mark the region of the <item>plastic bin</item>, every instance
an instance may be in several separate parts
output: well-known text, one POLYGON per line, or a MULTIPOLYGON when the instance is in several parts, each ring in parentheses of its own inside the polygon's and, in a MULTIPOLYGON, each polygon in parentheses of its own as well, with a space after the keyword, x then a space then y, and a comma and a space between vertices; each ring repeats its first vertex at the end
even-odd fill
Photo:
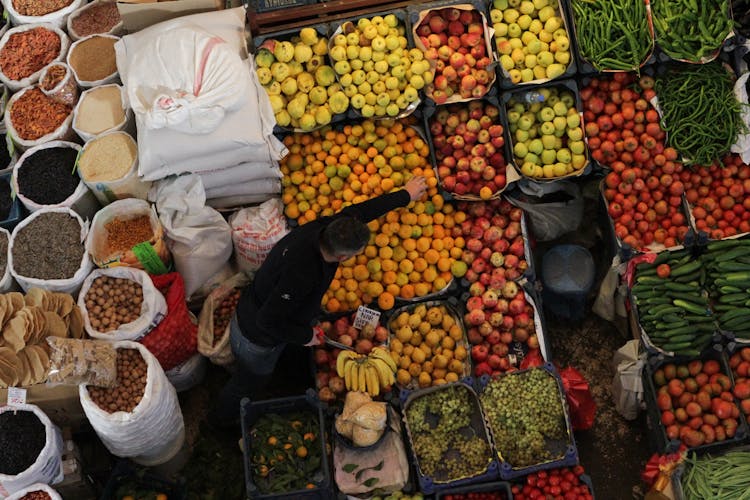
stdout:
POLYGON ((574 320, 582 320, 585 315, 587 297, 594 283, 595 273, 595 266, 592 255, 586 248, 576 245, 565 244, 554 246, 543 255, 541 277, 544 285, 542 296, 544 305, 555 315, 574 320))
POLYGON ((170 500, 180 500, 187 499, 187 490, 183 481, 175 482, 167 481, 146 469, 138 466, 126 459, 121 459, 115 466, 106 484, 100 500, 119 500, 128 494, 139 499, 145 491, 166 494, 170 500))
POLYGON ((243 457, 245 472, 247 498, 254 499, 315 499, 328 500, 334 498, 332 487, 331 474, 326 446, 326 430, 322 408, 314 392, 311 388, 305 395, 282 398, 264 401, 252 402, 245 397, 241 402, 241 420, 243 445, 243 457), (282 415, 288 413, 298 411, 310 411, 318 417, 319 423, 318 442, 321 449, 321 463, 320 470, 309 481, 317 486, 315 488, 272 494, 262 494, 254 484, 250 466, 253 443, 250 431, 257 420, 264 415, 274 413, 282 415))
POLYGON ((506 500, 512 500, 513 496, 511 490, 510 484, 506 482, 494 482, 490 483, 476 485, 452 488, 439 492, 435 495, 435 500, 445 500, 446 496, 453 495, 476 493, 498 493, 503 494, 506 500))

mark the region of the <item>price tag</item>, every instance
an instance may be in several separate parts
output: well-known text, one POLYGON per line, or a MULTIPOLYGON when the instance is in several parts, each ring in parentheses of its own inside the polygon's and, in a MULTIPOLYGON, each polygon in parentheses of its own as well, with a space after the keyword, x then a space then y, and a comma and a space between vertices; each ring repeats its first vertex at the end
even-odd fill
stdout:
POLYGON ((373 326, 373 327, 378 325, 381 313, 379 311, 368 308, 364 306, 359 306, 354 319, 353 326, 358 329, 361 329, 368 324, 373 326))
POLYGON ((14 387, 9 387, 7 397, 7 406, 17 406, 26 404, 26 389, 22 388, 14 387))

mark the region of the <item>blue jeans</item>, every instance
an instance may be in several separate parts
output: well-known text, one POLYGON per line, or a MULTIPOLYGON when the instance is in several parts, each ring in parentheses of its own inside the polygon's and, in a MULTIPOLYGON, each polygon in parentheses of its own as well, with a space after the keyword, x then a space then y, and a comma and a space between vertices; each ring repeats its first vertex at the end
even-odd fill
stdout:
POLYGON ((259 396, 270 380, 279 358, 285 347, 285 343, 272 347, 266 347, 255 344, 245 337, 239 327, 236 317, 235 315, 230 322, 230 344, 232 352, 236 359, 236 370, 220 392, 216 406, 208 417, 219 425, 227 425, 236 421, 240 415, 240 402, 243 397, 248 397, 252 400, 258 400, 259 396))

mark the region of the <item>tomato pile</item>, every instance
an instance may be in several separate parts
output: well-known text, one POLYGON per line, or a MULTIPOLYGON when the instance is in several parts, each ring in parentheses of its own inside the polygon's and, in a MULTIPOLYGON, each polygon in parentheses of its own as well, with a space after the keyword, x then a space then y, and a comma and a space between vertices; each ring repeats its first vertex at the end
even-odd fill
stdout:
POLYGON ((740 401, 740 405, 742 410, 749 424, 750 422, 750 347, 745 347, 732 354, 729 360, 729 364, 735 379, 735 383, 733 392, 736 398, 740 401))
POLYGON ((515 500, 523 500, 539 498, 548 499, 575 500, 594 500, 588 486, 580 479, 584 472, 583 467, 579 465, 572 468, 561 468, 529 474, 524 485, 513 485, 512 492, 515 500))
POLYGON ((681 210, 684 186, 680 176, 684 169, 676 151, 665 145, 666 136, 659 123, 659 114, 648 102, 654 95, 654 79, 648 76, 637 77, 627 73, 614 73, 610 79, 594 78, 580 92, 584 108, 585 131, 592 158, 611 170, 605 178, 604 195, 608 205, 608 212, 614 223, 616 235, 624 243, 639 251, 657 243, 670 248, 680 242, 688 230, 687 221, 681 210))

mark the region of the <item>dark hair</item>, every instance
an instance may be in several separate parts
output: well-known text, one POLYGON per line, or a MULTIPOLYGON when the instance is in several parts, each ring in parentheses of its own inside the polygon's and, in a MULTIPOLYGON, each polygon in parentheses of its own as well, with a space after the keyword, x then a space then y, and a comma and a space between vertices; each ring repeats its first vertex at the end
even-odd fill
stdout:
POLYGON ((324 228, 321 237, 321 246, 328 252, 334 254, 350 254, 359 250, 368 243, 370 236, 370 229, 366 224, 353 217, 344 216, 335 219, 324 228))

